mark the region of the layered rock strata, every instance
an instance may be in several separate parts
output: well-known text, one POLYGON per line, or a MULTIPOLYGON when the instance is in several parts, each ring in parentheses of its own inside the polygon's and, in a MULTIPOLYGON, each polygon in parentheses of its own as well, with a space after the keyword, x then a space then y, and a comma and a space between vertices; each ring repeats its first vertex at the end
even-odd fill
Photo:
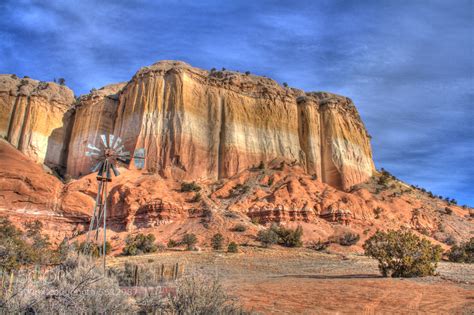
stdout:
POLYGON ((70 116, 66 113, 74 101, 74 94, 69 88, 50 82, 44 82, 26 78, 20 79, 13 75, 0 75, 0 136, 8 141, 30 158, 39 163, 43 163, 51 167, 59 167, 64 166, 66 157, 65 146, 67 139, 67 123, 70 116))

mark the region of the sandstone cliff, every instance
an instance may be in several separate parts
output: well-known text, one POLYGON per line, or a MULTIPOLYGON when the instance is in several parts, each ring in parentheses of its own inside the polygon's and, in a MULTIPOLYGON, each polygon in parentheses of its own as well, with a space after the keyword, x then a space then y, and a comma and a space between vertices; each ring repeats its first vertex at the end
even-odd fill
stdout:
POLYGON ((120 90, 121 84, 81 98, 75 117, 75 121, 69 146, 68 173, 76 177, 86 174, 92 163, 84 156, 84 145, 97 137, 101 133, 112 133, 121 137, 129 151, 143 147, 147 150, 146 166, 148 170, 176 179, 212 179, 227 178, 249 167, 278 158, 302 163, 308 173, 314 174, 322 181, 341 189, 346 189, 369 178, 374 170, 369 139, 355 107, 350 99, 328 93, 305 93, 299 90, 282 87, 271 79, 229 71, 207 71, 192 67, 182 62, 164 61, 140 69, 130 82, 120 90))
POLYGON ((51 167, 60 167, 65 165, 65 144, 67 140, 67 123, 69 116, 66 112, 74 101, 74 94, 69 88, 50 82, 43 82, 26 78, 20 79, 13 75, 0 75, 0 136, 6 139, 23 153, 38 163, 43 163, 51 167))

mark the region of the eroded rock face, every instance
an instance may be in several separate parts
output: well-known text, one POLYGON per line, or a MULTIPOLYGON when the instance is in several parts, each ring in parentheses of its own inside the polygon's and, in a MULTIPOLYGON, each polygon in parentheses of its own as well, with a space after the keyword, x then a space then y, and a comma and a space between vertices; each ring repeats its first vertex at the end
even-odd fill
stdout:
POLYGON ((118 98, 117 94, 124 86, 123 82, 106 86, 106 87, 93 91, 89 94, 81 97, 78 103, 75 107, 73 122, 68 148, 67 172, 76 176, 81 176, 90 173, 91 161, 84 155, 87 150, 87 143, 94 144, 99 138, 101 134, 110 133, 113 128, 118 102, 118 98))
POLYGON ((67 126, 69 117, 66 113, 74 100, 74 94, 69 88, 50 82, 42 82, 26 78, 20 79, 12 75, 0 75, 0 136, 7 140, 22 152, 38 163, 43 163, 51 167, 60 167, 65 165, 65 144, 67 140, 67 126))
POLYGON ((250 167, 279 158, 300 163, 308 174, 312 174, 320 181, 345 190, 369 178, 375 172, 368 135, 353 103, 348 98, 328 93, 305 93, 299 90, 283 87, 271 79, 229 71, 206 71, 178 61, 163 61, 139 70, 129 83, 113 84, 81 97, 74 105, 72 92, 63 86, 26 79, 19 79, 6 75, 0 76, 0 133, 11 143, 36 161, 52 167, 66 168, 65 172, 76 178, 88 174, 93 163, 85 154, 87 143, 97 143, 100 134, 111 133, 121 137, 127 150, 132 152, 138 148, 146 148, 146 170, 177 180, 221 179, 230 177, 250 167))
POLYGON ((75 176, 83 175, 92 164, 83 155, 85 142, 96 138, 98 132, 110 132, 121 137, 129 151, 144 147, 147 151, 146 166, 148 170, 175 179, 213 179, 228 178, 249 167, 278 158, 299 162, 304 165, 307 172, 316 176, 320 180, 341 189, 346 189, 369 178, 374 170, 370 145, 365 129, 352 102, 347 98, 327 93, 305 93, 301 91, 282 87, 271 79, 228 71, 210 72, 195 68, 181 62, 165 61, 141 69, 119 93, 118 101, 108 101, 104 95, 92 95, 93 102, 85 98, 76 114, 74 131, 69 149, 68 172, 75 176))

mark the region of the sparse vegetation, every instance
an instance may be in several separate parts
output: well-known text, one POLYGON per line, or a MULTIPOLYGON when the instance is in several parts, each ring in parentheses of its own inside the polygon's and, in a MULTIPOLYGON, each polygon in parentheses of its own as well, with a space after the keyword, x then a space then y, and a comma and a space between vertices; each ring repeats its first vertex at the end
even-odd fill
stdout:
POLYGON ((250 71, 246 71, 245 74, 245 75, 249 76, 251 74, 250 71))
POLYGON ((453 262, 468 263, 474 263, 474 237, 468 241, 459 245, 454 245, 448 253, 449 260, 453 262))
POLYGON ((234 242, 230 242, 228 245, 227 251, 230 253, 237 253, 238 251, 238 245, 234 242))
POLYGON ((196 192, 192 199, 191 198, 190 202, 194 203, 198 202, 202 200, 202 197, 200 192, 196 192))
POLYGON ((353 233, 347 232, 349 233, 345 233, 338 239, 338 243, 343 246, 351 246, 357 244, 357 243, 360 239, 360 235, 355 233, 353 233))
MULTIPOLYGON (((103 253, 103 244, 99 244, 92 242, 86 243, 88 242, 82 242, 78 247, 78 252, 95 258, 100 257, 103 253)), ((107 241, 105 245, 105 249, 106 255, 110 254, 110 252, 112 248, 110 242, 107 241)))
POLYGON ((268 247, 272 245, 277 243, 283 246, 290 247, 298 247, 302 246, 301 238, 303 234, 303 230, 301 226, 298 226, 295 230, 273 224, 270 228, 263 230, 259 231, 257 235, 257 240, 260 241, 263 247, 268 247))
POLYGON ((232 230, 236 232, 245 232, 247 229, 245 225, 241 224, 236 224, 233 228, 232 230))
POLYGON ((221 233, 215 233, 211 239, 211 245, 214 250, 221 250, 223 247, 224 238, 221 233))
POLYGON ((420 238, 410 231, 400 230, 398 231, 390 230, 386 232, 378 231, 363 244, 366 255, 378 260, 379 264, 379 269, 383 276, 400 277, 416 277, 434 275, 436 269, 437 263, 440 259, 443 251, 439 245, 434 246, 428 240, 420 238))
POLYGON ((383 211, 383 208, 379 207, 378 207, 373 210, 376 220, 377 219, 381 218, 380 217, 380 215, 383 211))
POLYGON ((183 237, 183 238, 181 243, 185 245, 187 250, 195 250, 195 246, 197 242, 197 238, 195 234, 191 233, 186 233, 183 237))
POLYGON ((64 86, 66 81, 65 80, 64 78, 58 78, 58 84, 62 86, 64 86))
POLYGON ((126 245, 123 250, 123 254, 129 256, 139 255, 140 254, 156 252, 157 251, 157 247, 155 243, 155 236, 152 234, 145 235, 141 233, 134 236, 129 234, 125 240, 126 245))
POLYGON ((192 192, 190 191, 199 192, 201 189, 202 188, 198 185, 193 181, 194 182, 182 182, 181 185, 181 192, 192 192))
POLYGON ((283 81, 283 85, 286 89, 288 87, 288 83, 284 82, 283 81))
POLYGON ((179 246, 179 242, 176 241, 172 239, 170 239, 167 244, 167 247, 170 248, 174 248, 178 246, 179 246))

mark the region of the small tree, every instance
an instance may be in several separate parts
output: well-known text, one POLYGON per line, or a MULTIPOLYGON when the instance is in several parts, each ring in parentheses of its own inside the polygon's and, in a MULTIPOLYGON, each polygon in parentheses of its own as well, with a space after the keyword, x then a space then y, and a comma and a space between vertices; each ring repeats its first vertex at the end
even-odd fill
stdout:
POLYGON ((338 243, 343 246, 350 246, 354 245, 360 240, 360 236, 358 234, 354 233, 345 233, 339 238, 338 243))
POLYGON ((227 251, 230 253, 237 253, 238 251, 238 245, 234 242, 230 242, 228 246, 228 247, 227 251))
POLYGON ((194 182, 182 182, 181 185, 181 192, 191 192, 189 191, 199 192, 201 189, 202 188, 198 185, 193 181, 194 182))
POLYGON ((257 240, 261 243, 263 247, 267 248, 271 246, 272 245, 277 243, 279 238, 277 233, 272 229, 266 229, 264 230, 260 230, 257 235, 257 240))
POLYGON ((216 233, 212 238, 211 241, 211 245, 214 250, 221 250, 223 246, 224 237, 220 233, 216 233))
POLYGON ((173 248, 178 246, 179 244, 178 242, 172 239, 170 239, 167 244, 168 249, 169 248, 173 248))
POLYGON ((453 262, 470 263, 474 263, 474 237, 467 242, 463 243, 459 245, 454 245, 448 253, 449 260, 453 262))
POLYGON ((123 254, 131 256, 146 253, 151 253, 157 251, 157 247, 155 243, 155 236, 152 234, 145 235, 140 233, 135 236, 128 235, 125 241, 126 245, 123 250, 123 254))
POLYGON ((63 86, 64 84, 65 86, 65 79, 63 78, 59 78, 58 81, 59 84, 63 86))
POLYGON ((186 249, 189 250, 193 250, 195 249, 195 245, 197 242, 197 238, 195 234, 189 233, 191 234, 186 234, 183 236, 182 243, 186 245, 186 249))
POLYGON ((386 232, 378 231, 364 243, 363 247, 366 255, 378 260, 379 264, 379 269, 383 276, 402 277, 413 277, 434 275, 436 269, 437 263, 440 259, 443 251, 439 245, 434 246, 427 239, 421 239, 416 235, 410 231, 401 230, 397 231, 390 230, 386 232))

